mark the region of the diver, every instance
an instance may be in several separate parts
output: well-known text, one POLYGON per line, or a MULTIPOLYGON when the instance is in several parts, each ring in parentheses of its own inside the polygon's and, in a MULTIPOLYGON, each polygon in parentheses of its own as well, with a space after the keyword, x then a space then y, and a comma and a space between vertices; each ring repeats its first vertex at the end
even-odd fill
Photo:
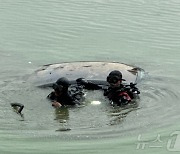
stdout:
POLYGON ((140 94, 140 93, 137 87, 134 86, 137 84, 130 83, 130 85, 125 85, 121 82, 126 80, 124 79, 122 79, 122 73, 120 71, 116 70, 113 71, 108 74, 107 79, 108 84, 109 82, 109 87, 106 89, 104 89, 104 96, 105 96, 110 100, 112 104, 115 104, 119 106, 123 106, 128 104, 140 94))
POLYGON ((53 87, 54 91, 50 93, 47 97, 48 99, 52 101, 52 106, 56 108, 58 108, 62 106, 71 105, 73 105, 80 104, 80 103, 82 100, 84 93, 83 94, 83 90, 80 85, 79 87, 78 85, 78 87, 76 86, 72 88, 72 90, 69 89, 70 85, 71 85, 68 79, 64 77, 63 77, 59 79, 53 84, 53 87))
POLYGON ((83 85, 85 89, 92 90, 103 90, 104 94, 104 96, 108 98, 110 101, 112 105, 123 106, 129 104, 133 99, 137 98, 140 93, 137 87, 134 86, 137 84, 130 83, 130 85, 125 85, 121 82, 126 80, 124 79, 122 79, 122 74, 120 71, 116 70, 110 72, 108 76, 107 77, 106 82, 107 80, 108 85, 104 85, 104 86, 93 83, 86 80, 82 78, 77 79, 76 81, 77 81, 79 85, 83 85))

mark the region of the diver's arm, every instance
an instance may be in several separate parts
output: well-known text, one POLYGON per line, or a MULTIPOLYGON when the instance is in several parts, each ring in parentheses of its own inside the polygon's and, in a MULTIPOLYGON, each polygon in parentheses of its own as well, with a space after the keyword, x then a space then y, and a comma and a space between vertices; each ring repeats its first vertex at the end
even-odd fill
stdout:
POLYGON ((102 86, 99 85, 86 80, 87 79, 82 78, 78 78, 76 81, 78 85, 84 86, 83 87, 84 89, 91 90, 98 90, 102 89, 102 86))
POLYGON ((47 97, 47 99, 51 101, 53 107, 58 108, 62 106, 62 104, 56 100, 55 92, 51 92, 47 97))

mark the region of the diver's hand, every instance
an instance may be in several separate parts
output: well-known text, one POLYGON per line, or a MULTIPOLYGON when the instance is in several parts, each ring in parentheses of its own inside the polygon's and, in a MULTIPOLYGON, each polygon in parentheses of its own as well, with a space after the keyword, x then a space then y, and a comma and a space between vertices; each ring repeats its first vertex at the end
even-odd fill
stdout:
POLYGON ((52 101, 52 106, 56 108, 58 108, 62 106, 61 103, 60 103, 56 101, 54 101, 53 103, 52 101))

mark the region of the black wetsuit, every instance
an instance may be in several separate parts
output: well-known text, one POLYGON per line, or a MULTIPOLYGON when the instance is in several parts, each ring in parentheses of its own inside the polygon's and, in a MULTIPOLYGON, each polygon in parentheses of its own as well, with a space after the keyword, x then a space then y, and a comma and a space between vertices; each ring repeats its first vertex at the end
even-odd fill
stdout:
POLYGON ((60 105, 75 105, 76 104, 74 100, 68 93, 64 93, 59 96, 57 96, 56 97, 55 92, 52 92, 46 97, 53 101, 57 101, 58 102, 62 104, 60 105))
POLYGON ((133 93, 130 93, 130 92, 126 90, 125 86, 122 83, 119 87, 115 87, 115 88, 110 87, 106 90, 104 90, 104 96, 105 96, 110 100, 112 104, 115 104, 119 106, 127 105, 133 98, 133 93))
POLYGON ((100 89, 104 91, 104 96, 105 96, 110 100, 112 104, 115 104, 119 106, 127 105, 131 100, 135 98, 135 95, 139 94, 138 88, 135 87, 135 84, 126 85, 120 84, 120 86, 113 88, 108 85, 100 85, 90 82, 80 79, 78 83, 83 86, 84 89, 93 90, 100 90, 100 89))
POLYGON ((62 106, 67 105, 71 105, 80 104, 80 103, 83 99, 84 98, 83 95, 84 95, 82 87, 80 86, 74 85, 76 86, 72 86, 66 91, 62 92, 62 94, 58 96, 54 94, 56 93, 54 91, 50 93, 50 94, 46 97, 52 101, 56 101, 60 103, 62 106))

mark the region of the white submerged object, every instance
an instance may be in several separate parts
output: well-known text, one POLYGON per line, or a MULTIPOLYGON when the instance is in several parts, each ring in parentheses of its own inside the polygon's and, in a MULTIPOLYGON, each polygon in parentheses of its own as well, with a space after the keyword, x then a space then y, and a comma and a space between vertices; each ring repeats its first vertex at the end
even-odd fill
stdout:
POLYGON ((106 78, 110 72, 114 70, 118 70, 122 72, 123 78, 127 84, 131 83, 136 83, 141 80, 143 72, 145 72, 141 68, 121 63, 115 62, 65 62, 63 63, 55 64, 51 64, 45 65, 40 68, 33 73, 29 78, 28 81, 29 81, 37 86, 41 87, 45 86, 49 86, 53 84, 55 82, 61 77, 65 77, 71 81, 75 81, 78 78, 84 78, 93 82, 99 83, 106 84, 106 78))
POLYGON ((92 101, 91 104, 94 105, 100 105, 102 103, 99 101, 92 101))

